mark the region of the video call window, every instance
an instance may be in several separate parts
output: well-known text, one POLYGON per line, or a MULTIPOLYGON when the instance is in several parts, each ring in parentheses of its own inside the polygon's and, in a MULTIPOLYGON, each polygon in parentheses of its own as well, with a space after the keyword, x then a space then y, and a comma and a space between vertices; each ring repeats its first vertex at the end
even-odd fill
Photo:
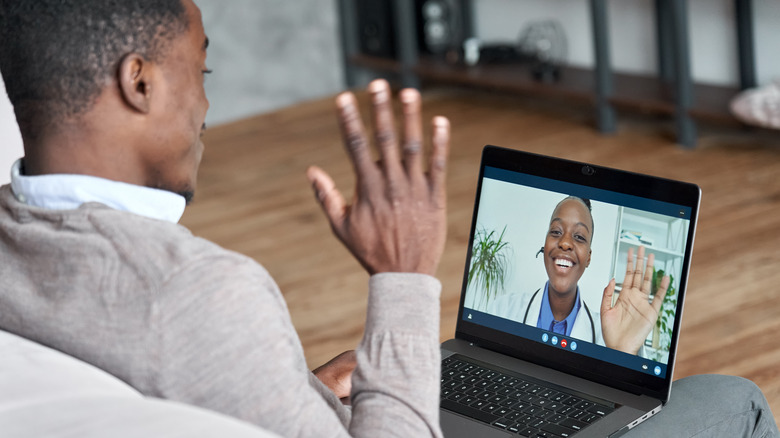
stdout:
POLYGON ((613 302, 619 296, 625 275, 629 248, 636 254, 640 245, 645 247, 647 255, 654 253, 655 276, 659 281, 665 275, 670 276, 670 284, 658 319, 637 354, 642 357, 666 364, 674 322, 680 278, 689 224, 687 219, 622 206, 594 199, 590 200, 592 218, 583 216, 582 221, 591 229, 589 258, 572 256, 570 260, 558 261, 558 268, 546 268, 544 248, 546 238, 551 229, 551 217, 557 205, 569 195, 487 178, 483 180, 464 307, 495 316, 536 327, 542 318, 543 296, 548 282, 563 281, 550 276, 549 269, 563 271, 569 280, 574 279, 582 304, 577 311, 577 321, 568 321, 569 337, 604 346, 600 321, 600 311, 604 289, 613 278, 617 281, 613 302))

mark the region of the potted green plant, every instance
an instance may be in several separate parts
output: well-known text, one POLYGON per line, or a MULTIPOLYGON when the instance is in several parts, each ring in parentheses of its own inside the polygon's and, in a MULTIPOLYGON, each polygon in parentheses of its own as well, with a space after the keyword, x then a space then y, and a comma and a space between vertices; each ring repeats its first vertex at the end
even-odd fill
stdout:
MULTIPOLYGON (((653 332, 652 348, 668 351, 670 344, 678 298, 674 284, 674 278, 670 274, 669 286, 657 320, 653 332)), ((655 270, 651 286, 651 291, 654 296, 657 289, 665 274, 664 270, 655 270)))
POLYGON ((508 265, 508 252, 511 248, 508 242, 504 240, 506 225, 496 238, 496 230, 487 230, 480 226, 474 237, 470 269, 468 275, 467 288, 473 284, 475 293, 479 294, 479 303, 477 308, 485 308, 491 299, 504 292, 504 283, 508 265))

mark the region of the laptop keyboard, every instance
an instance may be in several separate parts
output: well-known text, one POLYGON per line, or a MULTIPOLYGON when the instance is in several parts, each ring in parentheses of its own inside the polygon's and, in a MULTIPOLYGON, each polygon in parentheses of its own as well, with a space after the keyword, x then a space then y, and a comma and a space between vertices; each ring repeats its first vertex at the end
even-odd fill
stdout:
POLYGON ((614 410, 614 408, 566 391, 558 387, 552 388, 535 379, 505 370, 498 369, 456 354, 442 360, 441 397, 441 408, 472 418, 500 429, 526 437, 561 437, 565 438, 570 437, 614 410))

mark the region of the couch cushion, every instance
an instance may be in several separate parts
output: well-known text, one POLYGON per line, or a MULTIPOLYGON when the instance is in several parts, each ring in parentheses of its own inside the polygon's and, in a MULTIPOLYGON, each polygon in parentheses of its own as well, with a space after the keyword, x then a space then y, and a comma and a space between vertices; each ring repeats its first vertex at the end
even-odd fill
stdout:
POLYGON ((249 424, 217 413, 174 402, 156 399, 105 395, 90 397, 76 397, 32 404, 8 410, 0 410, 0 434, 4 438, 23 438, 36 437, 59 438, 142 438, 151 437, 160 438, 221 437, 244 438, 271 438, 275 436, 249 424))
POLYGON ((269 438, 275 436, 247 423, 213 412, 174 402, 144 397, 137 391, 106 372, 52 349, 0 330, 0 429, 4 438, 40 437, 65 438, 94 438, 107 436, 124 438, 153 436, 162 438, 227 436, 243 438, 269 438))
POLYGON ((31 403, 37 403, 76 397, 108 395, 141 398, 140 393, 115 377, 91 365, 52 349, 7 332, 0 331, 0 410, 12 408, 31 403))

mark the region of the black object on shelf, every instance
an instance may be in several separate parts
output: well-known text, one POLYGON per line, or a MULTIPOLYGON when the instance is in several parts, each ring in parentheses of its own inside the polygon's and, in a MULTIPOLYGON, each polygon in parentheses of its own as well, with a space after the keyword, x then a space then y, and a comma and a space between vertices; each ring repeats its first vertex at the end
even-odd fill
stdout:
POLYGON ((359 45, 361 52, 369 55, 390 58, 396 58, 395 32, 393 18, 392 0, 361 0, 356 2, 358 37, 359 45))

